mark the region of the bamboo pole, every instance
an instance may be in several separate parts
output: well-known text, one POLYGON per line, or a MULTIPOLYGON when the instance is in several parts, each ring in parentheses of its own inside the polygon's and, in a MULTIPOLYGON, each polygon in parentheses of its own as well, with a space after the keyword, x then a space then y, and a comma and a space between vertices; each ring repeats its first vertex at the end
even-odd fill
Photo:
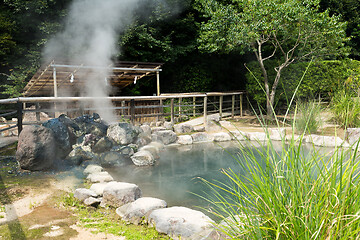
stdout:
POLYGON ((171 106, 171 123, 174 124, 174 100, 172 97, 171 102, 170 106, 171 104, 170 108, 171 106))
POLYGON ((219 99, 219 109, 220 121, 222 119, 223 111, 223 96, 220 96, 219 99))
POLYGON ((234 118, 235 112, 235 95, 232 95, 232 118, 234 118))
POLYGON ((196 97, 193 97, 193 117, 197 116, 196 115, 196 97))
POLYGON ((207 104, 208 98, 206 95, 204 98, 204 105, 203 103, 204 110, 204 114, 203 112, 204 116, 204 123, 205 129, 208 129, 207 113, 207 104))
POLYGON ((243 96, 241 93, 240 98, 240 117, 243 117, 243 96))
POLYGON ((23 121, 23 103, 19 102, 17 104, 17 124, 18 130, 18 134, 19 136, 23 128, 22 119, 23 121))

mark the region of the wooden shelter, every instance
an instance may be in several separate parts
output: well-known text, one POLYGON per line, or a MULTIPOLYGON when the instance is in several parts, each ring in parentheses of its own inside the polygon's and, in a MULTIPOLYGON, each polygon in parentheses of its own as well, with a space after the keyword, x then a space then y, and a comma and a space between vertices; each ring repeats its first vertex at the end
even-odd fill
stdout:
POLYGON ((73 64, 52 61, 51 63, 43 65, 36 73, 24 88, 23 95, 27 97, 34 96, 51 96, 58 97, 59 90, 66 89, 73 91, 80 91, 87 84, 87 80, 90 76, 95 74, 99 71, 106 71, 109 73, 104 82, 104 84, 108 84, 115 88, 117 93, 123 88, 133 83, 135 83, 144 77, 156 74, 157 83, 157 87, 156 91, 158 96, 160 95, 160 85, 159 74, 161 70, 162 63, 136 62, 127 62, 123 61, 117 62, 110 66, 105 67, 101 66, 89 66, 79 63, 73 64))

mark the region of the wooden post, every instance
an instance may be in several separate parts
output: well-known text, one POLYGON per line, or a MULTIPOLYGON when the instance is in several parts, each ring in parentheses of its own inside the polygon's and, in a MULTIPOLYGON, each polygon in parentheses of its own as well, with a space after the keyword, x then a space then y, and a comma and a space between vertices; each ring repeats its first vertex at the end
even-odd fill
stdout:
POLYGON ((130 104, 130 109, 131 115, 130 120, 131 118, 131 122, 134 126, 135 122, 135 100, 133 99, 131 99, 130 104))
POLYGON ((178 104, 179 110, 179 118, 181 118, 181 108, 182 98, 179 98, 178 104))
POLYGON ((158 110, 157 112, 159 113, 157 113, 159 117, 159 120, 164 120, 164 112, 163 105, 163 101, 161 98, 159 102, 160 105, 158 110))
POLYGON ((125 101, 121 101, 121 115, 124 116, 125 114, 125 101))
POLYGON ((193 117, 197 116, 196 115, 196 97, 193 97, 193 117))
POLYGON ((41 104, 37 103, 35 105, 36 114, 35 112, 36 116, 36 120, 39 121, 40 121, 40 105, 41 104))
POLYGON ((219 110, 220 120, 222 119, 222 115, 223 111, 222 113, 223 107, 223 96, 220 96, 219 101, 219 110))
MULTIPOLYGON (((53 68, 53 83, 54 93, 54 97, 58 97, 57 81, 56 70, 56 68, 53 68)), ((54 111, 55 109, 54 115, 56 119, 59 115, 57 111, 57 105, 54 101, 54 111)))
POLYGON ((171 102, 171 107, 170 105, 171 109, 171 123, 174 124, 174 100, 172 97, 171 102))
POLYGON ((157 96, 160 96, 160 82, 159 75, 159 71, 156 72, 157 82, 157 96))
POLYGON ((243 99, 243 95, 241 93, 240 98, 240 117, 243 117, 243 105, 242 107, 243 102, 242 104, 243 99))
POLYGON ((23 103, 19 102, 17 102, 17 123, 18 131, 18 135, 20 134, 23 128, 22 119, 23 121, 23 103))
POLYGON ((204 110, 204 114, 203 112, 204 116, 204 124, 206 131, 208 128, 207 113, 207 103, 208 99, 206 95, 204 98, 204 105, 203 103, 204 110))
POLYGON ((232 118, 234 118, 235 112, 235 95, 232 95, 232 118))

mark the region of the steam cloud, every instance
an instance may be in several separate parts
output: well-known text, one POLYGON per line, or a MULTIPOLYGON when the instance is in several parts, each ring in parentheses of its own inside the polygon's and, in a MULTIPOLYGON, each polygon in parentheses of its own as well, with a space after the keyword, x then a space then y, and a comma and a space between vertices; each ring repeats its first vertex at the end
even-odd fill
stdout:
MULTIPOLYGON (((101 66, 106 67, 112 65, 112 58, 120 51, 117 47, 118 34, 126 28, 133 20, 133 12, 137 7, 141 0, 76 0, 71 4, 64 31, 58 34, 48 42, 43 55, 48 59, 61 59, 71 63, 75 63, 93 66, 101 66)), ((105 69, 98 69, 88 73, 86 77, 87 81, 85 88, 81 90, 82 96, 95 97, 107 97, 110 89, 106 82, 106 78, 112 73, 105 69)), ((111 105, 111 101, 94 101, 93 104, 103 119, 109 122, 115 121, 116 117, 110 109, 111 105)))

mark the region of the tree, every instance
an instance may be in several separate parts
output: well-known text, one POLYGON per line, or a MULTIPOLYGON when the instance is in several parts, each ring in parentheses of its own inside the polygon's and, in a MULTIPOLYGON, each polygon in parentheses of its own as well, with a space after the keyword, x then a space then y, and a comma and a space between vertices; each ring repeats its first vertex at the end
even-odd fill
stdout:
POLYGON ((207 21, 202 23, 199 40, 201 49, 209 51, 230 51, 235 50, 242 53, 247 50, 253 51, 261 69, 264 83, 263 87, 267 100, 266 107, 267 115, 272 119, 274 112, 273 108, 276 90, 283 70, 294 62, 320 56, 330 57, 347 53, 344 47, 346 23, 340 21, 340 17, 336 15, 329 16, 329 11, 319 12, 319 0, 204 0, 196 0, 197 9, 202 12, 207 21), (279 64, 275 68, 276 74, 271 86, 268 76, 268 72, 264 64, 265 61, 274 57, 280 58, 279 64))

